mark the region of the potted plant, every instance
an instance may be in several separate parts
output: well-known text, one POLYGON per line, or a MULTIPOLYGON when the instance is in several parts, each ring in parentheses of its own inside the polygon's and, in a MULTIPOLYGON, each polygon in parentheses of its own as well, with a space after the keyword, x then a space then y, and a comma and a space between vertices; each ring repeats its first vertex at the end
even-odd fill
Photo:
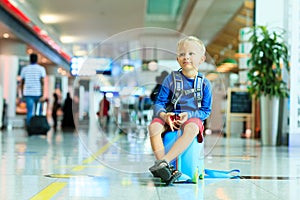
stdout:
POLYGON ((283 31, 274 30, 270 30, 265 26, 254 26, 251 31, 251 35, 249 40, 252 44, 252 48, 250 50, 250 57, 247 63, 249 67, 248 76, 249 83, 248 88, 249 93, 256 96, 260 101, 261 125, 261 137, 263 145, 276 145, 277 141, 279 112, 279 102, 280 98, 288 97, 289 91, 286 83, 282 79, 282 72, 283 68, 289 69, 289 61, 288 48, 283 37, 283 31))

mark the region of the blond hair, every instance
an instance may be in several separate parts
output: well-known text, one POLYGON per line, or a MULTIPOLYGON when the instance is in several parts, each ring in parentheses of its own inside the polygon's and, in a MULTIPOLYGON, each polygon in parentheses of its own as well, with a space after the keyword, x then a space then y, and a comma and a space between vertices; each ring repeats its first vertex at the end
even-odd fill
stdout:
POLYGON ((203 55, 205 55, 206 49, 204 43, 198 38, 194 36, 187 36, 183 38, 178 41, 177 46, 177 53, 179 49, 179 48, 184 42, 188 41, 192 41, 194 42, 199 46, 203 53, 203 55))

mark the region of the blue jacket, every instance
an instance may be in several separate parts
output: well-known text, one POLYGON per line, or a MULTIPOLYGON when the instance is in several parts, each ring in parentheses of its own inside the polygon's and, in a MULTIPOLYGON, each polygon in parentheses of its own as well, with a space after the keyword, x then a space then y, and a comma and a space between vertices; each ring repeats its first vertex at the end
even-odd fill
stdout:
MULTIPOLYGON (((201 104, 201 108, 198 108, 198 104, 195 98, 193 93, 186 95, 181 96, 178 102, 176 107, 171 112, 177 113, 188 112, 188 118, 199 118, 203 121, 209 116, 211 112, 212 98, 212 90, 210 81, 204 77, 203 88, 203 96, 201 104)), ((173 84, 173 78, 170 73, 164 80, 161 88, 159 92, 156 100, 154 104, 154 117, 159 117, 159 112, 166 112, 166 107, 170 104, 174 88, 173 84)), ((190 79, 186 77, 180 72, 182 76, 183 84, 183 89, 186 90, 194 88, 194 83, 195 79, 190 79)))

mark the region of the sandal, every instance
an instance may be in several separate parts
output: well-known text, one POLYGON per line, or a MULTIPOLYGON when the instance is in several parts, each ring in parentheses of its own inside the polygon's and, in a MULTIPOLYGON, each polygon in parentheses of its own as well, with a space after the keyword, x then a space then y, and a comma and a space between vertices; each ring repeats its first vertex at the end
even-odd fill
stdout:
POLYGON ((181 172, 175 169, 172 171, 171 179, 170 177, 170 179, 166 181, 166 185, 169 185, 174 183, 182 174, 181 172))
POLYGON ((157 160, 153 166, 149 168, 150 172, 152 173, 154 177, 159 177, 165 181, 169 180, 172 177, 171 170, 170 170, 168 162, 164 160, 157 160))
POLYGON ((154 177, 160 177, 164 183, 165 182, 167 186, 168 185, 173 184, 182 174, 180 171, 176 170, 173 166, 169 166, 169 164, 164 160, 157 160, 156 162, 155 160, 155 165, 149 168, 150 172, 152 173, 154 177))

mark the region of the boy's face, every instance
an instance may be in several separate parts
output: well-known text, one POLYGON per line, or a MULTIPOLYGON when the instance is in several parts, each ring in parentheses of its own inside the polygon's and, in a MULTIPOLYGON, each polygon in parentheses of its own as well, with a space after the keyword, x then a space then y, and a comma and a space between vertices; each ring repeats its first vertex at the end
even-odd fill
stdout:
POLYGON ((178 47, 178 51, 177 60, 183 71, 184 70, 197 70, 198 72, 198 66, 205 61, 205 56, 200 47, 196 42, 190 41, 185 41, 182 45, 178 47))

